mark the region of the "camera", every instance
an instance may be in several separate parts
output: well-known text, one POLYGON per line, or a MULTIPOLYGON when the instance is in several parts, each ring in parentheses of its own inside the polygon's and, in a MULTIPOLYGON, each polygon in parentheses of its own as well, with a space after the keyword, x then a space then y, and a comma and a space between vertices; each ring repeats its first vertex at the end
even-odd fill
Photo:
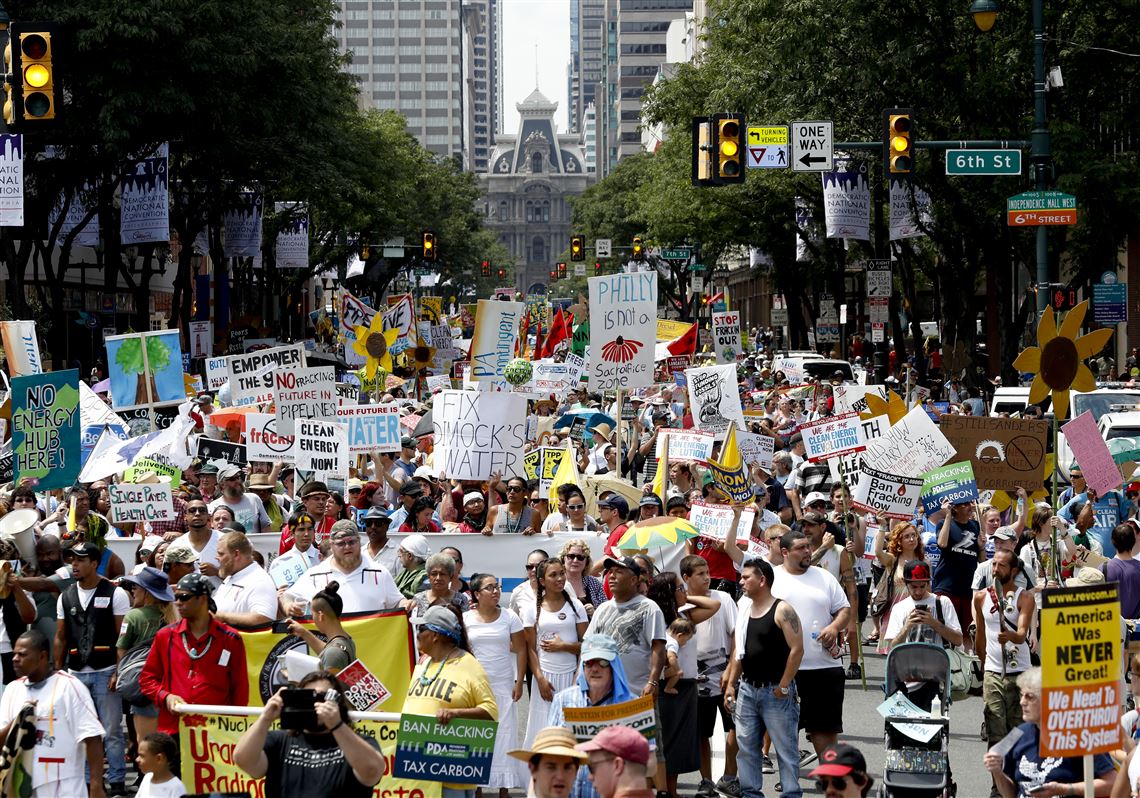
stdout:
POLYGON ((337 703, 339 699, 339 692, 334 689, 327 690, 320 694, 311 688, 302 688, 288 687, 282 694, 283 706, 280 718, 280 725, 282 729, 292 731, 318 730, 318 722, 316 712, 316 704, 318 700, 329 701, 337 703))

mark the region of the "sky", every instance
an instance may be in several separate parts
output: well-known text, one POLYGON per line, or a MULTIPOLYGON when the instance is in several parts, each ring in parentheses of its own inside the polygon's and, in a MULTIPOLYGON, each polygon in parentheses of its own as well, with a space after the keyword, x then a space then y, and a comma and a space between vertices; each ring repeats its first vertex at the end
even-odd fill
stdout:
POLYGON ((504 133, 517 134, 519 118, 515 105, 525 99, 535 88, 537 43, 538 88, 549 99, 558 103, 555 120, 558 131, 567 132, 566 68, 570 57, 570 0, 501 0, 503 11, 503 59, 504 133))

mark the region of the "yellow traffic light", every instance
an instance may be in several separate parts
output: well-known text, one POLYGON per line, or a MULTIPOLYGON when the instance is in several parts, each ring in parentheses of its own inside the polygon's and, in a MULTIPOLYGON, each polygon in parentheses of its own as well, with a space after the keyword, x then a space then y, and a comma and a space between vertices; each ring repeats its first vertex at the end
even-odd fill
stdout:
POLYGON ((570 249, 572 261, 583 261, 585 257, 584 237, 580 235, 574 235, 571 239, 571 244, 570 249))
POLYGON ((744 149, 745 122, 743 114, 718 114, 713 117, 717 146, 715 177, 717 182, 726 184, 743 183, 745 174, 742 158, 744 149))
POLYGON ((913 116, 910 109, 895 108, 884 111, 885 127, 884 132, 884 152, 885 170, 887 175, 910 174, 914 168, 913 116))
POLYGON ((635 237, 633 240, 632 250, 633 254, 633 259, 639 261, 643 259, 644 255, 644 249, 642 237, 635 237))
POLYGON ((713 148, 712 141, 713 136, 712 125, 708 118, 695 118, 692 123, 692 171, 691 178, 694 185, 702 186, 711 185, 713 181, 712 152, 713 148))
POLYGON ((52 35, 52 26, 46 23, 13 23, 10 35, 16 40, 16 49, 13 54, 18 58, 21 89, 16 112, 16 121, 49 121, 55 119, 57 96, 54 78, 52 35))
POLYGON ((436 235, 431 231, 424 231, 422 238, 422 256, 425 261, 436 261, 438 257, 438 251, 436 235))

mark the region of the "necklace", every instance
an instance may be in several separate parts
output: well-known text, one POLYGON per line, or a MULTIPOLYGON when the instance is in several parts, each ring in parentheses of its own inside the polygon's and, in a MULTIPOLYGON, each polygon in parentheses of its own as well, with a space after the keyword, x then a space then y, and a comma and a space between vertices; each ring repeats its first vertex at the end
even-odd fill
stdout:
POLYGON ((427 670, 430 665, 430 659, 424 666, 424 671, 418 678, 419 683, 424 686, 429 686, 435 682, 439 677, 444 666, 456 649, 454 646, 440 662, 435 675, 430 678, 425 675, 427 670))
POLYGON ((197 661, 206 655, 212 646, 213 638, 208 636, 207 642, 203 650, 200 653, 196 648, 189 646, 187 639, 187 634, 183 630, 181 637, 183 648, 193 661, 197 661))
POLYGON ((506 521, 507 533, 516 533, 520 531, 523 517, 525 511, 525 507, 520 509, 516 523, 512 527, 511 520, 511 515, 509 503, 506 508, 506 521))

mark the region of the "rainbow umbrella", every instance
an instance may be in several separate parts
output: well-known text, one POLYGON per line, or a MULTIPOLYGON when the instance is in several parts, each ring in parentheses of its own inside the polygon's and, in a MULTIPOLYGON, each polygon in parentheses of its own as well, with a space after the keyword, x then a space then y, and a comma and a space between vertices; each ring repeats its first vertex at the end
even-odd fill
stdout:
POLYGON ((688 520, 666 516, 659 516, 645 521, 640 521, 626 532, 614 547, 623 550, 658 548, 667 547, 698 536, 698 531, 688 520))

